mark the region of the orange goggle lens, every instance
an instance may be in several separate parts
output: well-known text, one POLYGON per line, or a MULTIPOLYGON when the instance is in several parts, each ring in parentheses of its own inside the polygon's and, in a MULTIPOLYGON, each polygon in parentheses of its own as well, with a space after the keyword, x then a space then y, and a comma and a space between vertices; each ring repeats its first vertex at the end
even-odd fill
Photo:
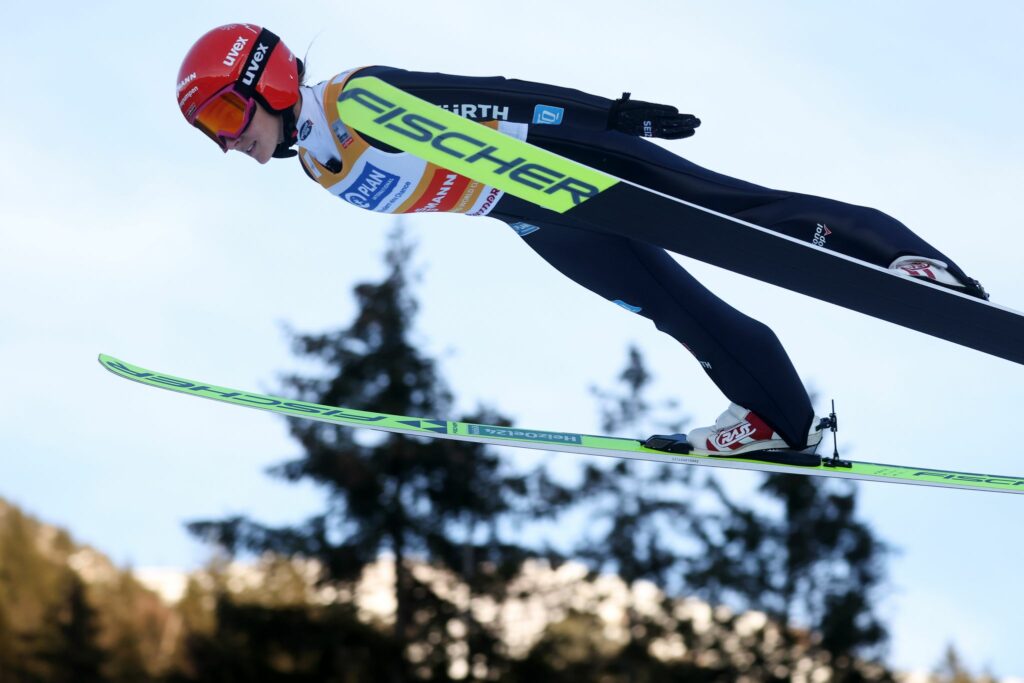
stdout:
POLYGON ((251 119, 255 105, 253 100, 242 96, 229 87, 213 97, 198 110, 192 124, 217 143, 221 148, 225 149, 226 140, 235 139, 241 135, 251 119))

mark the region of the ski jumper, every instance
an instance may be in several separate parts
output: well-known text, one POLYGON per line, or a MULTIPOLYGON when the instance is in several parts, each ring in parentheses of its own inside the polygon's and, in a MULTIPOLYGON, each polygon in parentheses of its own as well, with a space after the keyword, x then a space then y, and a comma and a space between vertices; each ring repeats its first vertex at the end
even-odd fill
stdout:
POLYGON ((344 84, 354 76, 372 76, 464 117, 484 122, 497 130, 618 177, 707 208, 882 267, 907 254, 949 262, 952 274, 964 275, 953 262, 898 221, 877 210, 808 195, 769 189, 706 170, 647 140, 607 129, 612 100, 569 89, 499 77, 466 77, 374 66, 345 72, 316 86, 300 88, 302 107, 297 122, 299 158, 308 175, 333 194, 361 208, 390 213, 446 211, 491 216, 509 224, 536 253, 569 278, 610 301, 648 319, 688 349, 727 398, 760 416, 793 448, 803 448, 814 416, 808 393, 780 342, 768 327, 733 308, 706 289, 667 253, 658 235, 647 230, 643 241, 631 237, 634 226, 625 224, 610 232, 537 206, 400 151, 351 129, 339 118, 336 103, 344 84))

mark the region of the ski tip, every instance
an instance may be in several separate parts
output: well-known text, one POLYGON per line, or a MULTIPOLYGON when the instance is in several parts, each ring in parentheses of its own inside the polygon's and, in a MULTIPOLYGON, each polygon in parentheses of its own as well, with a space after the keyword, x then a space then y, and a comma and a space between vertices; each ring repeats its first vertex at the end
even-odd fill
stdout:
POLYGON ((115 368, 124 367, 124 363, 117 358, 104 353, 99 353, 97 359, 101 366, 102 366, 107 370, 116 374, 120 374, 115 368))

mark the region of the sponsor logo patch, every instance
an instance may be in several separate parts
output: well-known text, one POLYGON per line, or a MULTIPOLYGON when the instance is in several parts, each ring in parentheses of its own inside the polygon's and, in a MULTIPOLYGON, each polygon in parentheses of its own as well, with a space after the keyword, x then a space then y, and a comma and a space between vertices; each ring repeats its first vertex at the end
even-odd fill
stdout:
POLYGON ((393 193, 384 204, 380 206, 377 210, 384 212, 391 212, 409 192, 413 185, 412 181, 406 181, 399 190, 393 193))
MULTIPOLYGON (((179 101, 179 107, 181 107, 194 95, 198 92, 199 88, 198 86, 193 86, 179 101)), ((194 104, 189 110, 186 115, 190 116, 193 111, 196 107, 194 104)))
MULTIPOLYGON (((414 113, 364 88, 350 86, 338 98, 339 110, 359 125, 366 124, 373 133, 381 133, 383 141, 394 140, 396 135, 407 139, 393 144, 418 156, 470 177, 475 177, 492 186, 499 185, 512 187, 534 203, 563 212, 595 196, 618 182, 609 176, 538 149, 528 151, 531 157, 544 160, 547 165, 528 159, 520 141, 492 130, 477 129, 468 123, 443 123, 424 109, 424 113, 414 113), (448 162, 457 162, 453 167, 448 162)), ((492 192, 479 211, 473 211, 468 215, 487 215, 502 194, 492 192)), ((367 83, 386 92, 396 89, 368 76, 367 83)), ((395 90, 396 99, 403 100, 409 96, 395 90)))
POLYGON ((617 299, 612 302, 630 312, 639 313, 642 309, 642 307, 632 305, 622 300, 617 299))
POLYGON ((192 72, 178 83, 177 88, 177 92, 179 93, 190 83, 197 78, 196 72, 192 72))
POLYGON ((754 426, 748 422, 744 422, 731 429, 721 431, 714 435, 712 439, 712 444, 717 448, 724 450, 730 449, 744 439, 752 435, 755 431, 754 426))
POLYGON ((352 144, 353 139, 345 125, 339 120, 332 123, 332 130, 342 148, 347 148, 352 144))
POLYGON ((477 210, 467 214, 470 216, 480 216, 487 215, 493 208, 499 198, 504 194, 500 189, 491 187, 488 195, 481 206, 477 210))
POLYGON ((923 261, 917 262, 907 262, 899 265, 898 269, 911 276, 921 278, 925 278, 937 281, 937 277, 932 269, 932 264, 923 261))
POLYGON ((466 190, 452 211, 459 213, 467 212, 471 207, 480 190, 481 186, 480 182, 470 180, 466 190))
POLYGON ((812 239, 812 243, 817 246, 822 247, 826 247, 827 238, 833 233, 825 224, 819 223, 816 227, 814 235, 812 239))
POLYGON ((253 85, 261 71, 261 65, 268 53, 270 46, 260 43, 254 51, 245 72, 245 75, 242 81, 245 85, 253 85))
POLYGON ((540 230, 540 227, 524 222, 518 222, 510 224, 510 226, 521 238, 540 230))
POLYGON ((486 104, 445 104, 439 106, 442 108, 465 118, 485 120, 508 120, 510 107, 486 104))
POLYGON ((547 105, 539 104, 535 106, 532 123, 546 125, 559 125, 563 122, 564 114, 564 108, 547 105))
POLYGON ((582 436, 578 434, 537 431, 533 431, 513 428, 505 428, 486 425, 469 424, 468 429, 469 434, 487 437, 520 440, 550 443, 573 444, 582 445, 582 436))
POLYGON ((447 170, 443 169, 435 172, 429 184, 421 198, 410 208, 410 212, 448 212, 454 208, 465 191, 469 183, 469 179, 447 170))
POLYGON ((955 482, 961 482, 980 483, 1014 487, 1024 487, 1024 479, 1018 479, 1011 477, 1003 477, 984 475, 976 475, 926 470, 914 471, 913 477, 924 477, 937 478, 955 482))
POLYGON ((341 192, 339 196, 350 203, 365 209, 374 210, 391 194, 400 177, 387 172, 367 163, 355 182, 341 192))
POLYGON ((312 120, 306 120, 302 125, 299 131, 298 135, 298 139, 301 141, 305 140, 309 135, 312 129, 313 125, 312 120))
POLYGON ((222 63, 226 66, 233 66, 247 43, 249 39, 239 36, 225 57, 222 63))

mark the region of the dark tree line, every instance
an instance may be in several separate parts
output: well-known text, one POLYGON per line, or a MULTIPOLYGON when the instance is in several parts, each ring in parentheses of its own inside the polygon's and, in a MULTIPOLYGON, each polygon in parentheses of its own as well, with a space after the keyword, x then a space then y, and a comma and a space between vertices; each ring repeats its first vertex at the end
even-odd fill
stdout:
POLYGON ((74 544, 66 532, 48 527, 26 515, 16 507, 0 500, 0 683, 42 682, 124 683, 154 679, 160 671, 158 636, 173 610, 161 604, 157 596, 142 588, 127 572, 117 570, 97 553, 74 544), (89 585, 71 566, 72 555, 106 573, 103 584, 89 585))

